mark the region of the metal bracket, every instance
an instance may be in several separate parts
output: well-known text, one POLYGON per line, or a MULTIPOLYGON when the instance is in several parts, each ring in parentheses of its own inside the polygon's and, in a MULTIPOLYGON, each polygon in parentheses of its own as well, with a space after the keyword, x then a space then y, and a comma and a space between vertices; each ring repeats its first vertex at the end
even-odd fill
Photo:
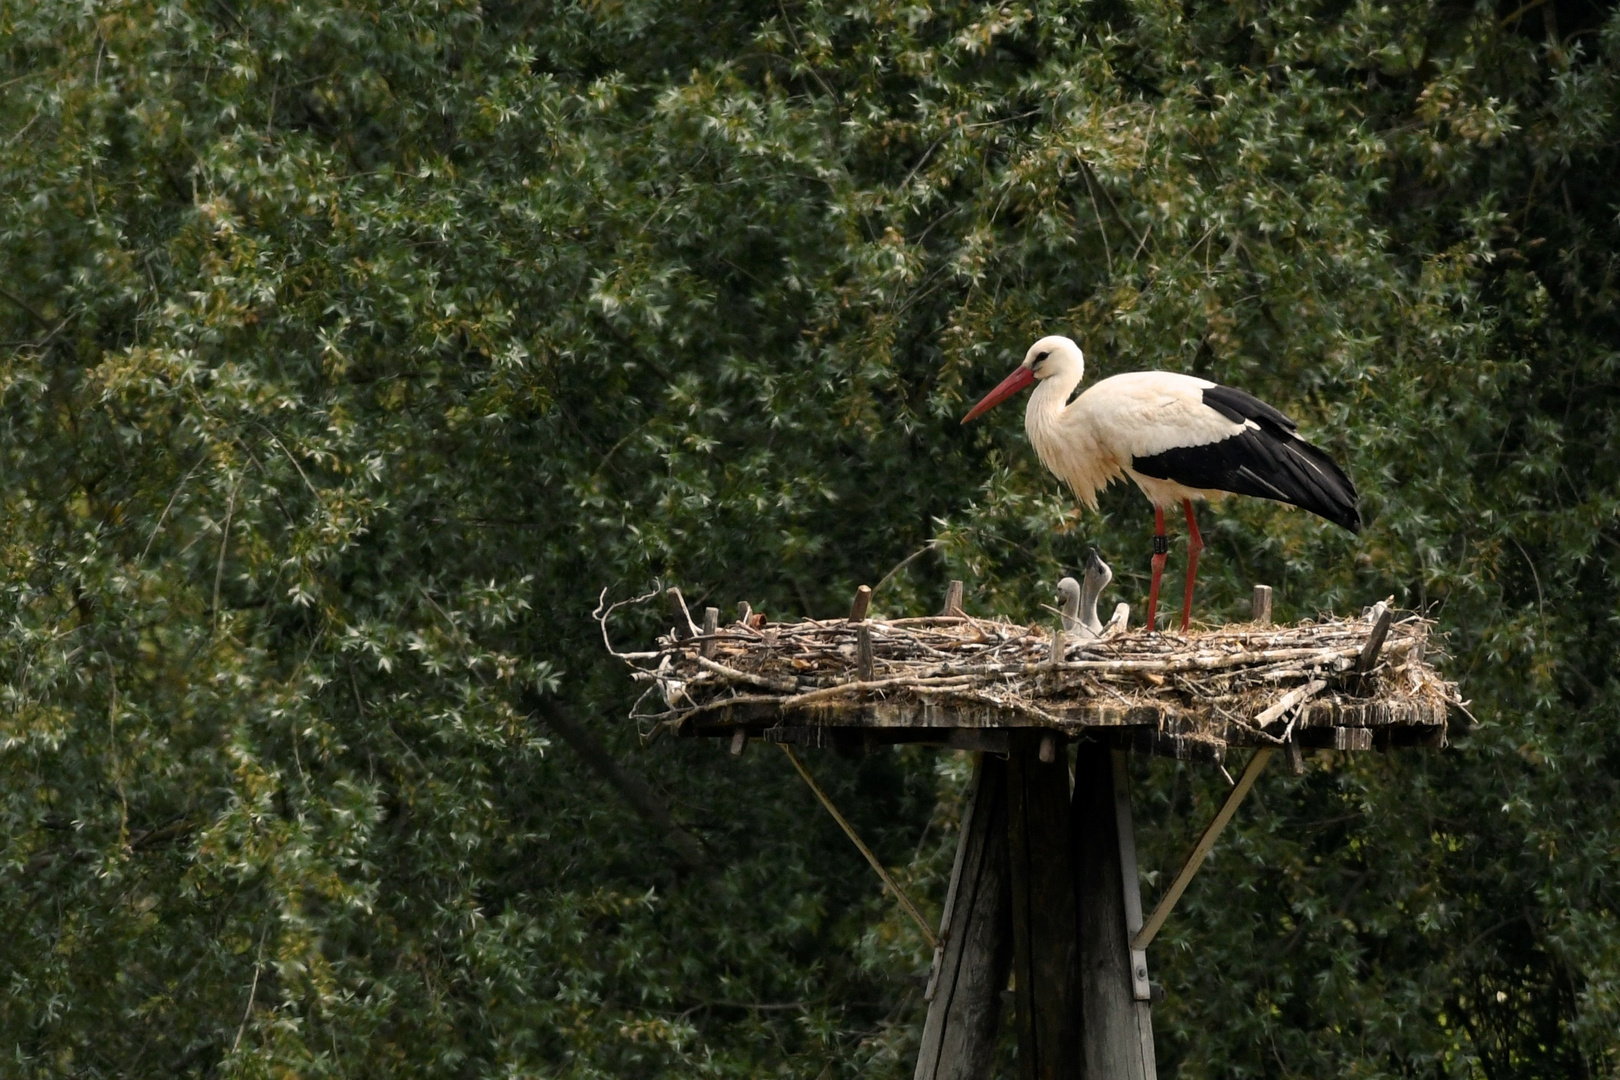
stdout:
POLYGON ((1145 947, 1136 947, 1134 940, 1144 926, 1130 800, 1127 758, 1123 749, 1112 752, 1114 799, 1122 881, 1127 940, 1130 944, 1129 955, 1133 998, 1138 1001, 1151 1001, 1151 992, 1146 959, 1145 947))

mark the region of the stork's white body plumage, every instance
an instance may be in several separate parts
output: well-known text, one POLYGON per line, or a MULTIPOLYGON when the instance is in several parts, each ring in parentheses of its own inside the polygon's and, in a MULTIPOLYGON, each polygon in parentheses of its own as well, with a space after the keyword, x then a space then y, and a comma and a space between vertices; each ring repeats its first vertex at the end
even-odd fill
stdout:
POLYGON ((1326 454, 1297 436, 1294 421, 1246 392, 1184 374, 1158 371, 1127 373, 1103 379, 1070 401, 1084 374, 1084 357, 1076 343, 1063 336, 1048 336, 1030 346, 1023 363, 964 417, 964 424, 1034 382, 1024 423, 1031 442, 1044 465, 1069 485, 1082 502, 1095 510, 1098 494, 1115 479, 1130 478, 1152 502, 1156 511, 1156 533, 1147 624, 1152 629, 1166 549, 1163 511, 1181 503, 1189 527, 1189 565, 1181 629, 1188 627, 1201 541, 1191 500, 1214 500, 1233 493, 1256 496, 1302 507, 1353 532, 1361 527, 1353 483, 1326 454))
POLYGON ((1202 394, 1216 383, 1172 372, 1133 372, 1102 379, 1069 404, 1070 396, 1084 374, 1078 363, 1072 372, 1062 371, 1042 380, 1031 395, 1026 410, 1026 431, 1043 464, 1071 487, 1082 503, 1095 510, 1099 493, 1116 479, 1130 478, 1158 508, 1173 508, 1186 498, 1223 498, 1225 491, 1189 487, 1172 480, 1146 476, 1131 467, 1135 459, 1152 457, 1176 448, 1215 443, 1241 433, 1246 427, 1203 405, 1202 394))

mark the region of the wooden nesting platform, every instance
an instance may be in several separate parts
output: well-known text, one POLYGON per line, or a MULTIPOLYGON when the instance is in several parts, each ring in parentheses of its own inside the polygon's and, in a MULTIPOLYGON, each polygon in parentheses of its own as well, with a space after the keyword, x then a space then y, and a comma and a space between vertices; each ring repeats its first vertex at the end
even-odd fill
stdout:
POLYGON ((648 686, 634 715, 683 736, 751 738, 808 746, 917 742, 1003 752, 1014 729, 1043 729, 1071 739, 1084 735, 1139 752, 1219 763, 1230 745, 1360 750, 1445 744, 1449 710, 1462 703, 1456 684, 1446 682, 1430 663, 1432 622, 1379 604, 1356 618, 1326 618, 1285 627, 1255 621, 1182 635, 1131 630, 1098 640, 1080 640, 1050 627, 959 614, 914 618, 846 618, 771 624, 742 606, 738 620, 722 627, 712 607, 702 627, 694 624, 676 590, 670 590, 676 625, 652 651, 620 654, 648 686))
MULTIPOLYGON (((675 625, 648 652, 616 652, 646 689, 631 714, 655 734, 729 737, 735 754, 754 736, 777 742, 935 947, 914 1080, 974 1080, 990 1071, 1010 972, 1021 1073, 1056 1080, 1156 1080, 1147 950, 1270 758, 1283 749, 1297 774, 1306 749, 1364 750, 1445 743, 1450 711, 1466 712, 1457 688, 1433 668, 1432 622, 1381 603, 1355 618, 1325 618, 1285 628, 1269 624, 1270 589, 1256 586, 1256 621, 1186 635, 1126 630, 1094 638, 961 613, 962 584, 953 581, 942 616, 868 619, 871 590, 861 587, 849 618, 772 623, 741 604, 737 620, 722 627, 715 607, 696 625, 677 589, 667 590, 675 625), (791 744, 841 747, 917 741, 980 751, 937 934, 822 792, 791 744), (1132 826, 1126 750, 1220 763, 1229 745, 1253 747, 1226 799, 1152 909, 1144 913, 1132 826)), ((597 610, 606 645, 613 650, 608 625, 616 607, 654 600, 656 593, 597 610)))

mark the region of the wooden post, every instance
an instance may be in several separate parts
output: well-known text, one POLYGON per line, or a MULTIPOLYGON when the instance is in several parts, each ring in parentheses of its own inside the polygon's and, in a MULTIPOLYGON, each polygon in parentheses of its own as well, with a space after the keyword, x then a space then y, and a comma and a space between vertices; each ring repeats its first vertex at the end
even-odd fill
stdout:
MULTIPOLYGON (((1136 999, 1125 891, 1136 884, 1125 880, 1121 844, 1120 806, 1117 800, 1112 752, 1105 745, 1083 741, 1077 744, 1073 806, 1074 874, 1078 922, 1080 1025, 1083 1035, 1083 1065, 1080 1075, 1087 1080, 1157 1080, 1149 1002, 1136 999)), ((1134 874, 1134 845, 1129 859, 1134 874)))
POLYGON ((714 637, 718 629, 719 619, 719 609, 715 607, 705 607, 702 633, 705 638, 701 647, 701 655, 708 658, 712 658, 716 651, 717 642, 714 637))
POLYGON ((941 923, 941 932, 926 996, 929 1003, 914 1080, 976 1080, 989 1075, 993 1061, 1000 1010, 1000 991, 1005 985, 1012 951, 1007 853, 1007 764, 998 757, 980 754, 970 805, 965 815, 941 923))
POLYGON ((863 622, 857 627, 857 670, 858 678, 864 682, 869 682, 875 679, 875 665, 870 625, 863 622))
POLYGON ((1252 621, 1257 624, 1266 625, 1270 624, 1272 616, 1272 595, 1273 591, 1270 586, 1257 584, 1253 587, 1252 604, 1252 621))
POLYGON ((964 596, 964 582, 960 580, 951 580, 948 585, 945 603, 941 614, 945 616, 960 616, 964 614, 963 606, 964 596))
POLYGON ((1079 1013, 1076 982, 1075 891, 1070 842, 1069 781, 1066 761, 1041 762, 1038 731, 1013 731, 1008 762, 1008 827, 1014 949, 1013 967, 1020 1067, 1022 1080, 1075 1080, 1079 1075, 1079 1013))
POLYGON ((1374 608, 1372 614, 1374 626, 1358 658, 1356 670, 1360 677, 1358 681, 1361 689, 1365 691, 1371 673, 1375 667, 1393 620, 1394 611, 1384 602, 1380 601, 1374 608))
POLYGON ((872 594, 872 589, 865 585, 860 585, 852 602, 851 611, 849 617, 849 622, 858 623, 866 620, 872 594))

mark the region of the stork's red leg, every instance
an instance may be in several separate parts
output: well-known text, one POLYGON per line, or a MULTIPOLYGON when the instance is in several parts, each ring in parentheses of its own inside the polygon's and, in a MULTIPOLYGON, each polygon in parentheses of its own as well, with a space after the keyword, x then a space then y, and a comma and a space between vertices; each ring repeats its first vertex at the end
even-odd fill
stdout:
POLYGON ((1197 525, 1193 506, 1190 499, 1184 499, 1183 504, 1189 530, 1188 553, 1188 565, 1181 628, 1182 633, 1188 632, 1198 565, 1199 555, 1204 546, 1197 525))
POLYGON ((1150 633, 1156 629, 1156 609, 1162 575, 1167 558, 1168 545, 1164 513, 1162 507, 1155 507, 1155 518, 1156 530, 1151 561, 1152 573, 1146 620, 1146 627, 1150 633))

